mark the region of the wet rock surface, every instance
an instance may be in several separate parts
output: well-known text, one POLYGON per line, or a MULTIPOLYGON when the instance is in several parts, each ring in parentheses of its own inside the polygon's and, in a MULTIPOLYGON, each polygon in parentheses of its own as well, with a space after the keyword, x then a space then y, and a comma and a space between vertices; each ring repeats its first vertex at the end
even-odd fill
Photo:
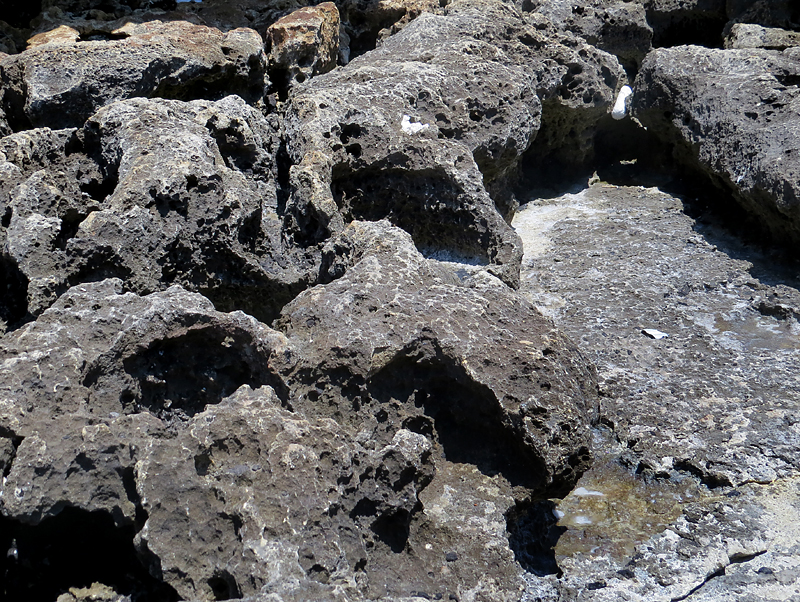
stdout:
POLYGON ((0 601, 370 601, 785 600, 797 595, 800 299, 797 257, 797 11, 792 2, 728 1, 502 0, 286 2, 48 0, 26 6, 12 1, 0 34, 0 601))

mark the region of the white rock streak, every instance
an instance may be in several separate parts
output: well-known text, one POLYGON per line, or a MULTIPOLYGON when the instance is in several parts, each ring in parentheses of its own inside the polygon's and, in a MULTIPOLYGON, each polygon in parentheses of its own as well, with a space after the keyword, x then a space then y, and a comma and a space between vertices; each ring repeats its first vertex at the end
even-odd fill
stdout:
POLYGON ((627 112, 627 101, 634 91, 628 86, 626 85, 621 88, 619 92, 611 114, 614 119, 617 120, 624 118, 627 112))
POLYGON ((423 124, 419 122, 411 122, 409 115, 403 115, 401 123, 401 127, 404 133, 411 135, 416 134, 429 128, 429 124, 423 124))

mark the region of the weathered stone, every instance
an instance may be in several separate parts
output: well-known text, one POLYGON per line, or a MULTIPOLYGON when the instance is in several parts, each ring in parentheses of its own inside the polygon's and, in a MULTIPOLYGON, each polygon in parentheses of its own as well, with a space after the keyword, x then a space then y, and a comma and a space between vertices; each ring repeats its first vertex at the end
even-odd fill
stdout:
MULTIPOLYGON (((287 227, 298 241, 315 241, 336 232, 350 219, 388 219, 411 232, 418 246, 431 254, 439 253, 486 265, 507 283, 516 284, 520 245, 502 217, 511 215, 516 204, 506 184, 539 127, 540 102, 537 94, 577 113, 584 109, 597 120, 608 111, 621 70, 616 60, 570 38, 577 48, 550 44, 511 7, 497 3, 458 2, 449 6, 447 16, 422 15, 376 50, 297 89, 287 110, 288 149, 295 163, 291 171, 292 192, 287 206, 287 227)), ((576 138, 554 126, 550 138, 576 138)))
POLYGON ((0 80, 3 86, 2 104, 11 127, 16 130, 38 127, 78 127, 102 106, 114 101, 137 96, 152 96, 183 99, 204 98, 216 99, 232 93, 238 94, 250 102, 257 102, 263 95, 265 84, 265 59, 260 37, 253 30, 239 29, 224 33, 218 30, 183 22, 154 22, 127 25, 113 32, 119 40, 45 44, 31 49, 0 62, 0 80))
POLYGON ((776 28, 766 28, 759 25, 736 23, 731 26, 725 38, 725 49, 732 49, 759 48, 778 50, 783 50, 795 46, 800 46, 800 33, 776 28))
POLYGON ((535 10, 549 18, 560 29, 571 32, 585 39, 587 43, 616 56, 629 73, 636 73, 644 57, 650 49, 653 31, 647 22, 644 8, 639 2, 626 2, 614 0, 588 0, 578 3, 566 3, 555 0, 548 0, 538 3, 535 10))
POLYGON ((312 253, 286 247, 282 241, 276 189, 278 126, 234 96, 214 103, 135 99, 110 105, 91 118, 81 132, 62 131, 59 148, 29 149, 43 170, 27 172, 25 155, 15 149, 32 136, 19 133, 4 140, 10 173, 25 172, 11 177, 2 232, 8 242, 4 253, 10 274, 18 274, 17 297, 28 299, 5 309, 9 323, 38 314, 71 284, 111 276, 125 277, 127 289, 146 294, 179 282, 191 290, 203 291, 223 310, 240 308, 269 321, 282 305, 316 278, 316 260, 312 253), (72 152, 70 166, 60 167, 58 152, 62 152, 72 138, 75 148, 95 157, 93 161, 81 152, 72 152))
POLYGON ((633 100, 633 112, 650 131, 666 143, 675 145, 675 153, 684 164, 700 169, 733 194, 738 202, 758 219, 776 241, 795 242, 800 240, 800 161, 800 125, 795 118, 800 106, 800 94, 795 84, 800 73, 793 49, 782 52, 763 50, 712 50, 691 46, 678 48, 654 50, 647 58, 637 78, 633 100))
POLYGON ((190 294, 177 287, 146 297, 121 293, 121 282, 110 280, 71 289, 36 321, 4 339, 0 353, 2 380, 0 391, 0 428, 21 439, 0 494, 3 516, 35 524, 68 506, 90 511, 106 510, 118 525, 134 522, 137 500, 130 496, 136 447, 153 431, 202 411, 206 404, 215 404, 245 383, 255 386, 271 382, 282 388, 268 368, 270 354, 287 346, 284 338, 242 313, 220 314, 200 295, 190 294))
POLYGON ((73 27, 66 25, 62 25, 54 29, 37 34, 28 39, 28 48, 33 48, 37 46, 41 46, 47 44, 72 44, 80 40, 81 35, 79 31, 73 27))
POLYGON ((463 283, 439 262, 424 259, 406 233, 385 223, 354 222, 327 247, 323 265, 323 278, 336 278, 332 283, 308 289, 285 307, 275 327, 285 332, 303 358, 283 372, 299 408, 308 413, 323 413, 368 433, 370 440, 388 442, 397 424, 415 424, 424 432, 435 431, 445 454, 455 461, 470 461, 534 492, 567 487, 585 467, 586 430, 594 415, 593 378, 574 348, 531 307, 497 280, 479 271, 463 283), (475 454, 475 437, 482 437, 486 448, 475 454))
POLYGON ((300 83, 311 77, 328 72, 336 66, 339 53, 339 41, 340 23, 338 10, 333 2, 324 2, 316 6, 299 9, 280 19, 269 27, 265 36, 269 52, 268 59, 276 84, 279 71, 286 82, 281 85, 289 85, 295 82, 300 83))
POLYGON ((684 213, 684 202, 659 190, 598 184, 579 193, 531 202, 517 216, 514 223, 525 243, 521 291, 578 343, 598 367, 602 396, 600 420, 614 432, 595 440, 632 483, 635 471, 646 477, 634 488, 623 488, 601 466, 586 473, 570 504, 562 504, 562 529, 568 529, 556 546, 558 565, 565 575, 547 588, 535 581, 554 600, 672 600, 688 595, 703 600, 776 599, 796 587, 798 563, 796 553, 798 462, 794 451, 800 443, 797 414, 800 397, 798 379, 800 329, 793 312, 800 307, 800 294, 795 286, 767 284, 775 281, 796 282, 796 273, 777 272, 774 259, 755 252, 706 220, 696 223, 684 213), (611 516, 602 526, 590 511, 590 499, 611 516), (645 337, 642 328, 655 328, 669 335, 658 340, 645 337), (644 531, 630 540, 631 525, 639 523, 644 531), (673 517, 666 517, 670 503, 678 509, 673 517))

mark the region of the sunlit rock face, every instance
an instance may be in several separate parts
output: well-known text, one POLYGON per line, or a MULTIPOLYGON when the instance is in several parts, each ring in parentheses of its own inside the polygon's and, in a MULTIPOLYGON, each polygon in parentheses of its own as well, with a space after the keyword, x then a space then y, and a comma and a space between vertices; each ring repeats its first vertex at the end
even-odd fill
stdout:
POLYGON ((560 0, 346 0, 316 4, 299 1, 50 0, 25 5, 9 0, 0 36, 0 600, 116 601, 243 600, 254 602, 701 600, 791 599, 798 587, 800 297, 797 262, 797 12, 791 2, 560 0))

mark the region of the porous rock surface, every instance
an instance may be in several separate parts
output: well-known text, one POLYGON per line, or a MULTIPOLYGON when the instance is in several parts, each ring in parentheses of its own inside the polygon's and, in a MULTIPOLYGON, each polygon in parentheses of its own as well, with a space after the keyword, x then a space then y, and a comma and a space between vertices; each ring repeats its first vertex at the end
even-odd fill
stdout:
POLYGON ((796 243, 800 238, 800 155, 800 124, 796 119, 800 106, 800 90, 797 85, 800 77, 800 51, 792 47, 782 52, 756 49, 736 50, 717 50, 691 46, 656 50, 648 56, 637 78, 633 106, 634 113, 650 131, 676 147, 674 153, 684 164, 705 171, 721 185, 731 191, 738 202, 754 215, 775 239, 796 243))
POLYGON ((797 242, 797 13, 792 2, 693 0, 521 0, 362 0, 310 5, 302 0, 225 2, 49 0, 13 7, 0 28, 0 415, 0 600, 137 600, 368 601, 786 600, 797 591, 800 299, 795 258, 780 244, 797 242), (611 108, 623 84, 633 86, 632 119, 611 120, 611 108))

